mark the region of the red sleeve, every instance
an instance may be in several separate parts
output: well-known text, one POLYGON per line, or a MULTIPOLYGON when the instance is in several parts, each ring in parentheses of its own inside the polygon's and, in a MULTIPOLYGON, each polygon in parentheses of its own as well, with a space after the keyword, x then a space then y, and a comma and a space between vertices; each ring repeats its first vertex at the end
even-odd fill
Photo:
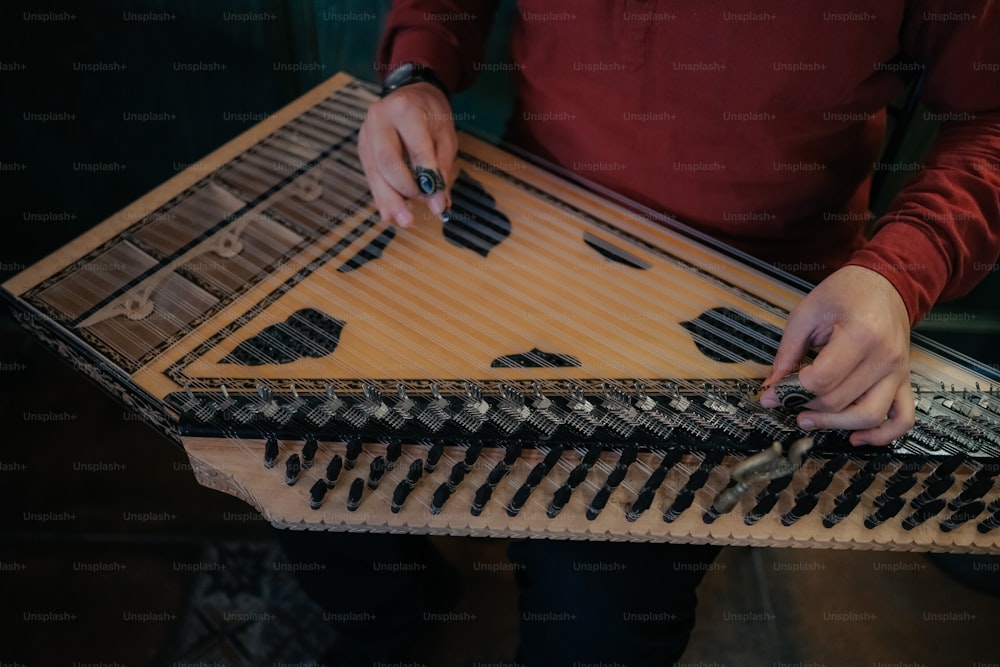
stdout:
POLYGON ((476 64, 483 61, 487 38, 499 0, 396 0, 387 18, 385 32, 379 48, 376 64, 382 76, 403 63, 416 62, 434 70, 453 94, 471 85, 475 77, 476 64))
POLYGON ((921 319, 939 299, 954 298, 967 292, 996 265, 1000 251, 1000 39, 1000 8, 988 0, 957 2, 953 0, 927 0, 912 3, 900 36, 903 53, 928 66, 921 98, 935 118, 942 121, 939 135, 925 159, 923 169, 915 175, 893 201, 887 214, 876 223, 876 234, 848 263, 874 269, 892 282, 906 304, 912 325, 921 319))

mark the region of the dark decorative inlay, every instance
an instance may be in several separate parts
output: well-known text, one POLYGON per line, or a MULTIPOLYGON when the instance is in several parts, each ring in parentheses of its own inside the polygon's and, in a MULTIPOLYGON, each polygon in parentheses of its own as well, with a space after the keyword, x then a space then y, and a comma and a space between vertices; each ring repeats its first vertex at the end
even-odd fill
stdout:
POLYGON ((729 308, 720 307, 707 310, 692 321, 681 322, 682 326, 691 332, 697 348, 708 357, 716 361, 728 363, 743 362, 749 360, 764 364, 771 364, 782 335, 781 330, 772 325, 755 319, 743 312, 729 308))
POLYGON ((380 258, 385 248, 392 240, 396 235, 395 227, 391 226, 383 231, 373 240, 357 253, 349 259, 336 270, 341 273, 350 272, 361 267, 369 261, 380 258))
POLYGON ((252 366, 289 363, 304 357, 316 358, 328 355, 336 349, 341 332, 346 323, 331 317, 315 309, 302 309, 294 313, 284 322, 267 327, 255 336, 244 341, 220 362, 252 366))
POLYGON ((652 267, 651 263, 589 232, 584 232, 584 242, 589 246, 608 259, 636 269, 644 270, 652 267))
POLYGON ((494 368, 539 368, 562 367, 582 367, 581 361, 570 355, 545 352, 534 347, 530 352, 503 356, 496 358, 490 365, 494 368))
POLYGON ((495 247, 509 236, 512 228, 509 218, 497 209, 495 200, 482 186, 479 182, 471 178, 463 170, 452 188, 452 206, 450 218, 444 223, 443 230, 444 237, 451 243, 460 247, 470 249, 484 257, 495 247))

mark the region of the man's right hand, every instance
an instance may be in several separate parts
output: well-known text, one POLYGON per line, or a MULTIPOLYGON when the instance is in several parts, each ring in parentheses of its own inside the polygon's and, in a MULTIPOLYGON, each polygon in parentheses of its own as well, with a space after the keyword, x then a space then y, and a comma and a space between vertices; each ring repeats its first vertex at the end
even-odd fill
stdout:
POLYGON ((402 228, 411 225, 414 218, 406 200, 422 196, 431 211, 440 216, 450 205, 451 173, 458 147, 457 136, 450 105, 445 95, 433 85, 421 82, 399 88, 372 105, 360 130, 358 141, 360 158, 377 208, 383 220, 395 220, 402 228), (411 166, 438 170, 445 179, 446 189, 425 197, 416 186, 411 166))

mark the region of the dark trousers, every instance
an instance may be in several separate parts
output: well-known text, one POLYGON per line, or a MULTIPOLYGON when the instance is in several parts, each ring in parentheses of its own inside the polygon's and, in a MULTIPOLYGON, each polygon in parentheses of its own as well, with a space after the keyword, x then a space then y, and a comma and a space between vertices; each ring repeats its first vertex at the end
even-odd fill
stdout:
MULTIPOLYGON (((600 663, 625 666, 667 666, 681 656, 693 626, 696 601, 695 590, 720 548, 712 546, 538 540, 512 542, 508 552, 517 576, 520 606, 518 663, 530 667, 556 667, 578 663, 600 663)), ((444 612, 460 593, 460 578, 428 540, 419 536, 366 534, 280 532, 281 545, 291 561, 325 564, 325 569, 310 567, 299 574, 306 592, 324 608, 324 616, 342 637, 326 667, 351 667, 404 660, 425 626, 425 613, 444 612)))

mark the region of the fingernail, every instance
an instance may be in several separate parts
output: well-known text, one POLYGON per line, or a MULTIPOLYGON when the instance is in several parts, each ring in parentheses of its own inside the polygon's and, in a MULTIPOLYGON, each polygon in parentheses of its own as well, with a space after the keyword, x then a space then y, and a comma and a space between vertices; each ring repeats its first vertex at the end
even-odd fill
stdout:
POLYGON ((813 429, 817 426, 815 422, 812 418, 804 417, 799 419, 799 425, 802 429, 809 430, 813 429))

